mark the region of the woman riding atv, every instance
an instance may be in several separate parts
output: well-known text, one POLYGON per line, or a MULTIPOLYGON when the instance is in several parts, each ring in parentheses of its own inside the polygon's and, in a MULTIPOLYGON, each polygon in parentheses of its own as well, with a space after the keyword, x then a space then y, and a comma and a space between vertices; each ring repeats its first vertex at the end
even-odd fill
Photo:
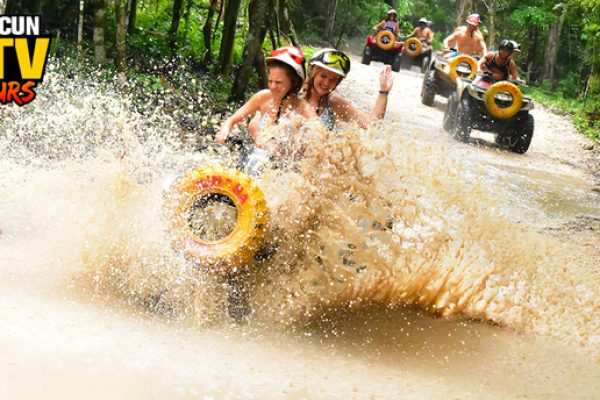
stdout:
POLYGON ((384 20, 383 20, 378 24, 373 27, 374 30, 387 30, 392 32, 398 36, 399 34, 399 23, 397 17, 397 13, 394 9, 390 9, 387 13, 387 15, 384 20))
POLYGON ((268 69, 268 88, 255 94, 240 108, 223 123, 219 132, 215 138, 215 142, 224 143, 234 126, 251 116, 255 115, 248 126, 249 133, 258 147, 265 147, 265 140, 261 135, 268 126, 280 124, 282 115, 292 111, 308 119, 317 118, 314 110, 308 103, 298 95, 304 83, 306 75, 305 58, 300 49, 292 46, 286 46, 272 51, 265 61, 268 69))
POLYGON ((491 83, 508 79, 509 77, 513 80, 520 81, 517 67, 515 62, 513 59, 513 55, 520 52, 520 45, 512 40, 504 39, 500 42, 498 51, 488 53, 478 61, 478 72, 481 76, 474 83, 480 80, 486 81, 490 80, 494 82, 487 82, 491 83))
POLYGON ((328 129, 333 129, 336 119, 343 121, 357 121, 361 128, 366 128, 370 121, 384 118, 387 105, 387 98, 393 84, 393 78, 390 66, 385 66, 380 73, 379 93, 376 102, 370 115, 365 114, 354 106, 351 101, 333 92, 341 81, 346 77, 350 70, 350 60, 346 54, 335 49, 328 48, 317 51, 309 61, 309 76, 305 85, 305 98, 312 107, 328 129))

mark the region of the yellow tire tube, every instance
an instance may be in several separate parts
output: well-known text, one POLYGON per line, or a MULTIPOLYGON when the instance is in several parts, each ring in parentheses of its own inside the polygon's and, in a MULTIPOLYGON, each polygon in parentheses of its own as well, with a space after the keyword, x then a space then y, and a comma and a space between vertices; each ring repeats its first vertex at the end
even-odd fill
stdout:
POLYGON ((244 265, 251 260, 257 250, 261 247, 269 217, 269 213, 263 193, 252 179, 239 171, 220 167, 199 167, 176 180, 167 196, 165 206, 165 214, 173 234, 175 246, 181 248, 188 259, 201 266, 215 271, 228 272, 244 265), (191 226, 191 220, 197 202, 209 195, 219 195, 227 197, 236 208, 237 212, 236 225, 226 237, 212 241, 196 236, 191 226))
POLYGON ((475 75, 477 71, 477 61, 473 57, 463 54, 461 54, 452 59, 449 63, 449 75, 452 81, 455 83, 458 77, 458 74, 456 70, 459 64, 466 63, 471 67, 471 72, 467 78, 472 79, 475 75))
POLYGON ((485 94, 484 98, 485 106, 488 112, 493 116, 500 119, 506 119, 511 118, 521 109, 523 97, 522 91, 515 85, 507 81, 501 81, 492 85, 485 94), (507 93, 511 95, 513 99, 512 103, 508 108, 503 108, 497 105, 495 101, 495 96, 499 93, 507 93))
POLYGON ((415 57, 421 54, 422 48, 422 42, 418 39, 414 37, 410 37, 412 38, 407 39, 405 43, 404 50, 410 57, 415 57), (415 49, 414 50, 410 48, 411 43, 415 45, 415 49))
POLYGON ((377 46, 383 50, 389 50, 393 48, 396 39, 394 33, 391 32, 386 30, 382 30, 376 34, 376 42, 377 46), (389 42, 387 43, 383 43, 383 41, 382 41, 384 37, 389 37, 389 42))

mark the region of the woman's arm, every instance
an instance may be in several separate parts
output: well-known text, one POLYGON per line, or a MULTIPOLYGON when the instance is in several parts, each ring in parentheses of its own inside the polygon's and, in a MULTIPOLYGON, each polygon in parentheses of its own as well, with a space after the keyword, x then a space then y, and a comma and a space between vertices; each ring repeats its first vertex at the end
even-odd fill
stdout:
POLYGON ((514 80, 520 80, 519 77, 518 69, 514 60, 510 58, 509 63, 509 74, 512 78, 514 80))
POLYGON ((380 73, 380 79, 379 92, 374 107, 369 115, 359 110, 348 100, 337 94, 332 95, 331 104, 333 111, 337 117, 344 121, 356 121, 361 128, 366 129, 369 123, 376 120, 384 118, 387 106, 388 95, 393 85, 393 77, 390 66, 386 65, 380 73))
POLYGON ((240 108, 225 121, 221 125, 219 133, 215 136, 215 142, 223 144, 231 131, 236 125, 255 113, 261 108, 262 104, 270 98, 270 91, 266 89, 257 93, 253 96, 240 108))
POLYGON ((372 29, 379 30, 377 29, 382 29, 385 25, 386 21, 384 20, 379 23, 380 24, 375 25, 372 29))
POLYGON ((480 58, 477 64, 477 67, 479 72, 483 72, 487 71, 490 72, 488 68, 487 67, 487 63, 490 62, 490 56, 493 56, 493 53, 489 52, 491 53, 488 53, 483 57, 480 58))

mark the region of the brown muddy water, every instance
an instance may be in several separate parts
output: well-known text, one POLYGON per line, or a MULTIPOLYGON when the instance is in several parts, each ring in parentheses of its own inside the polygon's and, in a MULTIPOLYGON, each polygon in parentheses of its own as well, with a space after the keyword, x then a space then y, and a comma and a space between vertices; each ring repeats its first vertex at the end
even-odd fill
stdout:
MULTIPOLYGON (((162 216, 164 180, 201 164, 218 165, 235 162, 224 153, 186 151, 169 116, 159 110, 149 117, 132 112, 126 99, 110 97, 90 81, 64 89, 63 76, 51 71, 43 92, 30 107, 15 109, 1 124, 0 197, 0 398, 27 399, 113 398, 118 399, 232 399, 557 398, 600 398, 600 323, 598 231, 573 222, 600 217, 599 195, 590 190, 585 169, 565 164, 539 139, 525 156, 512 155, 485 144, 466 145, 453 142, 441 131, 441 111, 418 106, 418 75, 404 71, 396 79, 388 111, 387 124, 361 132, 350 126, 324 139, 322 128, 291 119, 294 135, 280 144, 289 149, 309 146, 301 159, 288 151, 287 168, 267 171, 259 183, 271 210, 270 240, 278 240, 279 249, 272 257, 254 264, 244 275, 253 311, 249 321, 238 325, 227 316, 228 285, 222 278, 193 267, 173 247, 162 216)), ((378 67, 353 66, 354 77, 339 89, 351 96, 354 90, 370 92, 378 67)))

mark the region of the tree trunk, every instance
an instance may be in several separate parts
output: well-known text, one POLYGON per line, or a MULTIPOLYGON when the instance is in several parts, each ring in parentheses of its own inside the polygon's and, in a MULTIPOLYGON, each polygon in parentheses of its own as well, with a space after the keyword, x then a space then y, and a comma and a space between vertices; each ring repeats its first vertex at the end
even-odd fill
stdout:
POLYGON ((177 50, 176 49, 177 36, 181 18, 181 12, 183 4, 183 0, 174 0, 173 6, 171 26, 168 32, 169 48, 173 51, 177 50))
POLYGON ((337 0, 328 0, 327 4, 326 13, 326 18, 325 35, 328 41, 332 41, 333 28, 335 24, 337 4, 337 0))
POLYGON ((250 0, 248 11, 250 24, 249 29, 246 39, 246 44, 244 49, 243 62, 240 70, 234 82, 231 94, 230 99, 236 101, 243 101, 246 88, 256 60, 258 53, 262 52, 262 46, 266 33, 266 13, 269 1, 267 0, 250 0))
POLYGON ((223 15, 225 3, 226 0, 220 0, 219 3, 219 11, 213 30, 213 35, 212 40, 214 43, 216 36, 214 33, 218 32, 217 31, 219 26, 220 21, 223 19, 223 15))
POLYGON ((226 75, 229 74, 232 64, 234 39, 235 39, 237 17, 240 9, 241 0, 228 0, 225 8, 223 32, 220 49, 219 60, 221 67, 221 72, 226 75))
POLYGON ((137 0, 131 0, 129 12, 128 25, 127 33, 130 35, 134 34, 136 25, 137 13, 137 0))
POLYGON ((288 9, 287 4, 287 0, 279 0, 278 18, 279 24, 279 35, 283 35, 286 36, 288 43, 291 42, 291 44, 297 47, 300 47, 300 42, 297 36, 292 22, 290 18, 288 9))
POLYGON ((94 54, 94 60, 97 65, 103 65, 106 60, 105 29, 106 17, 106 0, 95 0, 92 4, 94 14, 93 23, 93 32, 94 54))
POLYGON ((115 64, 117 71, 121 72, 125 71, 127 54, 126 41, 126 31, 127 33, 126 19, 125 0, 115 0, 115 22, 116 30, 115 39, 116 43, 115 64))
POLYGON ((472 10, 473 4, 472 0, 460 0, 457 2, 458 6, 456 24, 456 26, 460 26, 465 25, 465 21, 468 16, 469 15, 474 12, 472 10))
POLYGON ((496 0, 489 0, 486 4, 488 12, 488 50, 494 47, 496 41, 495 34, 496 33, 495 28, 495 18, 496 4, 496 0))
POLYGON ((268 79, 266 69, 265 58, 263 52, 259 51, 255 57, 254 66, 256 71, 258 75, 258 83, 259 87, 263 87, 263 88, 267 87, 267 83, 268 79))
POLYGON ((204 60, 205 67, 212 63, 211 42, 212 44, 212 26, 214 15, 220 5, 219 6, 220 0, 211 0, 207 16, 207 18, 203 27, 204 47, 205 47, 204 60))
POLYGON ((18 11, 17 9, 20 4, 20 0, 3 0, 5 4, 5 7, 4 14, 15 14, 16 11, 18 11))
POLYGON ((558 47, 562 29, 566 13, 565 7, 563 3, 560 3, 555 6, 555 10, 557 13, 557 19, 551 24, 545 51, 544 68, 542 78, 542 82, 546 79, 550 79, 551 82, 550 87, 551 91, 556 91, 557 82, 555 76, 555 68, 557 59, 558 47))
POLYGON ((84 12, 84 0, 80 0, 79 5, 79 18, 78 25, 77 46, 78 58, 80 63, 82 63, 84 59, 83 48, 83 34, 84 12))
POLYGON ((184 32, 184 46, 187 42, 187 38, 189 29, 191 10, 193 0, 187 0, 185 13, 184 16, 185 25, 184 32))

